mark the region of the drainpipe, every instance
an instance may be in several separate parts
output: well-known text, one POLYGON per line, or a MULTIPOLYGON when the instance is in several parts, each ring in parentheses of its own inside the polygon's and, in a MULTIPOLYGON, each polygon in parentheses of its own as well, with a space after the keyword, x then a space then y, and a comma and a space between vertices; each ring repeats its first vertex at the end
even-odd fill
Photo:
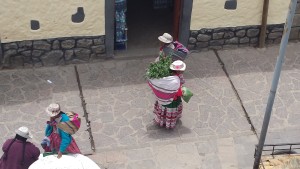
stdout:
POLYGON ((259 141, 259 143, 255 152, 255 159, 253 167, 253 169, 258 169, 260 164, 261 158, 262 153, 264 145, 270 119, 273 105, 276 93, 279 80, 281 72, 282 65, 284 61, 287 46, 291 29, 291 28, 293 21, 297 4, 297 0, 291 0, 289 8, 289 10, 284 28, 279 51, 279 56, 278 56, 274 72, 273 77, 271 88, 268 99, 267 106, 266 108, 263 122, 260 136, 259 141))
POLYGON ((263 8, 262 19, 261 28, 259 40, 259 48, 263 48, 265 45, 266 29, 267 24, 268 12, 269 4, 269 0, 264 0, 263 8))

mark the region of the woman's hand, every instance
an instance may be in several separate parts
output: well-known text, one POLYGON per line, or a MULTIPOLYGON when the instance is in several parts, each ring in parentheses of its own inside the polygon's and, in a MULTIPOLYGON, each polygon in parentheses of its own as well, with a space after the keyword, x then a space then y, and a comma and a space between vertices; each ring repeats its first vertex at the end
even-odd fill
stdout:
POLYGON ((62 154, 59 150, 57 158, 60 159, 62 156, 62 154))

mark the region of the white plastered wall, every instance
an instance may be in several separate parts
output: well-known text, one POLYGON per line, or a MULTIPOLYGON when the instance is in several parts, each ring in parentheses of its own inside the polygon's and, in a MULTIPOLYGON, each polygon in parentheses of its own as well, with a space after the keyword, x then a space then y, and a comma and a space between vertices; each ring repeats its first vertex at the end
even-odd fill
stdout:
MULTIPOLYGON (((224 9, 224 5, 226 0, 193 0, 193 8, 191 22, 191 30, 198 30, 202 28, 207 28, 230 27, 242 26, 257 25, 261 25, 262 12, 263 8, 263 0, 237 0, 237 10, 228 10, 224 9)), ((270 0, 269 9, 268 20, 268 24, 279 24, 284 23, 286 18, 290 1, 288 0, 270 0)))
POLYGON ((105 0, 0 0, 0 37, 2 43, 16 41, 27 40, 44 39, 61 37, 80 36, 90 36, 105 35, 105 17, 104 13, 105 9, 105 0), (85 18, 83 22, 79 23, 73 23, 71 19, 72 15, 76 13, 78 7, 84 7, 85 18), (40 24, 40 30, 31 30, 30 21, 33 20, 38 20, 40 24))

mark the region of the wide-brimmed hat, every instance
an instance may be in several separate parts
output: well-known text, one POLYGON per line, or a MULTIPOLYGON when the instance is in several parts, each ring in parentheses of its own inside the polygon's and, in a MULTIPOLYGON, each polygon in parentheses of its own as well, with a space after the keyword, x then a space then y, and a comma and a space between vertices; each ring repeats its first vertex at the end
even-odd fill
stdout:
POLYGON ((49 105, 46 109, 46 111, 50 117, 53 117, 59 114, 60 112, 60 105, 56 103, 53 103, 49 105))
POLYGON ((169 43, 173 42, 173 38, 170 34, 166 33, 162 34, 164 35, 158 37, 159 40, 164 43, 169 43))
POLYGON ((170 66, 171 71, 172 70, 179 71, 184 71, 186 69, 186 65, 183 61, 179 60, 174 61, 170 66))
POLYGON ((28 128, 23 126, 19 128, 20 129, 15 130, 15 133, 22 137, 29 139, 27 138, 33 138, 32 134, 30 133, 28 128))

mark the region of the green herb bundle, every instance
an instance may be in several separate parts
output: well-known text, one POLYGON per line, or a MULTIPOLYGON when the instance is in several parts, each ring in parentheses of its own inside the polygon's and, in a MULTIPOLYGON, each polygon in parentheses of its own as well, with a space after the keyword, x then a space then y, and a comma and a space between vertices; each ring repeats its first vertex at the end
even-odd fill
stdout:
POLYGON ((169 76, 171 75, 170 66, 172 62, 171 56, 170 58, 169 56, 164 58, 162 56, 158 62, 150 63, 149 67, 148 68, 146 73, 146 77, 150 79, 157 79, 169 76))

